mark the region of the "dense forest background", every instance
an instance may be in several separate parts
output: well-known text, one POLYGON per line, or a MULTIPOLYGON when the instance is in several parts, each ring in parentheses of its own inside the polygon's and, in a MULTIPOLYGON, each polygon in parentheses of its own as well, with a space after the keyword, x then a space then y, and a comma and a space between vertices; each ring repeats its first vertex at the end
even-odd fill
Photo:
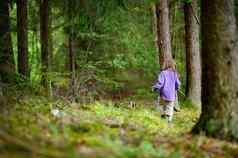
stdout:
MULTIPOLYGON (((74 75, 74 80, 78 83, 73 85, 71 90, 83 93, 91 93, 92 97, 112 95, 117 98, 134 93, 138 93, 142 96, 147 95, 159 71, 159 64, 158 53, 156 43, 155 21, 153 13, 153 3, 149 1, 75 1, 50 1, 48 4, 48 18, 47 22, 48 30, 47 41, 48 39, 47 66, 47 79, 49 83, 47 87, 51 93, 72 93, 69 88, 71 80, 70 76, 74 75)), ((27 76, 23 76, 20 72, 17 78, 18 85, 26 84, 36 89, 40 88, 42 77, 41 64, 42 60, 41 49, 40 24, 40 16, 39 4, 35 1, 28 1, 28 17, 26 20, 28 32, 27 31, 28 45, 28 57, 27 76), (23 82, 26 78, 27 82, 23 82)), ((175 1, 171 3, 171 20, 175 22, 171 28, 171 32, 173 52, 176 54, 179 72, 184 76, 185 69, 184 34, 183 9, 179 4, 180 2, 175 1)), ((15 70, 18 70, 17 31, 17 15, 16 3, 12 2, 10 10, 12 45, 14 56, 15 70)))

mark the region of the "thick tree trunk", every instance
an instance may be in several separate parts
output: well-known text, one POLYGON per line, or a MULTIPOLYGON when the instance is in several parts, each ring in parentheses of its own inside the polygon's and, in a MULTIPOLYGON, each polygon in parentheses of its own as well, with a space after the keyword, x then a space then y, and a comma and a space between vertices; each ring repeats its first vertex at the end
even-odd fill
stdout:
POLYGON ((224 139, 234 140, 238 141, 238 77, 238 55, 236 22, 234 14, 234 0, 226 1, 228 0, 202 0, 202 67, 202 113, 200 119, 192 131, 196 133, 203 132, 208 135, 224 139))
POLYGON ((169 20, 169 16, 168 1, 166 0, 162 0, 157 4, 156 5, 157 25, 157 42, 159 49, 159 56, 160 66, 162 67, 163 64, 165 59, 172 58, 170 34, 169 27, 170 29, 169 20))
POLYGON ((41 44, 41 64, 42 80, 42 84, 45 88, 49 90, 49 80, 48 76, 49 62, 49 4, 48 0, 41 0, 40 5, 40 26, 41 44))
POLYGON ((9 8, 9 1, 7 0, 5 0, 0 3, 0 75, 2 82, 9 83, 13 82, 15 78, 15 67, 13 57, 13 53, 10 28, 9 8))
POLYGON ((18 70, 19 74, 24 75, 22 76, 27 77, 29 76, 28 63, 28 42, 27 25, 27 0, 17 0, 17 28, 18 54, 18 70))
POLYGON ((199 25, 196 18, 197 16, 197 1, 193 0, 191 3, 185 2, 184 6, 185 20, 185 33, 186 53, 186 68, 187 72, 186 79, 186 97, 195 105, 200 106, 201 104, 201 66, 199 42, 199 25))

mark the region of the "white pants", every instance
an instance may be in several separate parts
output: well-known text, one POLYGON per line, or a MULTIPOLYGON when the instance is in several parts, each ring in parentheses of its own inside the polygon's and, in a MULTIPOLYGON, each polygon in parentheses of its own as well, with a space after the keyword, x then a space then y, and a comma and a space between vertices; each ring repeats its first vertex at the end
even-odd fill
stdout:
POLYGON ((175 100, 174 105, 176 109, 180 109, 180 106, 179 105, 177 92, 176 91, 176 96, 175 100))
POLYGON ((174 109, 174 101, 168 101, 161 99, 158 97, 158 105, 157 105, 159 108, 161 115, 167 115, 168 117, 168 121, 172 121, 174 109))

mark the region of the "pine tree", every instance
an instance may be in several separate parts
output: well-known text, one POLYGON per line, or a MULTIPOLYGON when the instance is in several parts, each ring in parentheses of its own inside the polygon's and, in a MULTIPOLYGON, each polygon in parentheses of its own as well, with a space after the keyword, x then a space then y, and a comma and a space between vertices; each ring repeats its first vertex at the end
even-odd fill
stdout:
POLYGON ((202 113, 198 122, 192 131, 195 133, 203 132, 207 135, 225 139, 234 140, 238 141, 238 82, 238 50, 236 21, 234 13, 234 0, 226 1, 228 0, 202 0, 202 14, 201 18, 202 22, 202 113))

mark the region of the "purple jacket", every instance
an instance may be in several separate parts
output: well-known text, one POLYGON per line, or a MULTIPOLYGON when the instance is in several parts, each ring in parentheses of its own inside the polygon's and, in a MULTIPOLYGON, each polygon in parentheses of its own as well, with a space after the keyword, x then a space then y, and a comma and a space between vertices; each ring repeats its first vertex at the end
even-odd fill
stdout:
POLYGON ((166 69, 168 70, 164 70, 160 73, 156 82, 153 86, 153 90, 160 92, 160 97, 165 100, 170 101, 174 101, 175 99, 176 94, 176 90, 178 90, 180 85, 180 81, 179 80, 176 72, 171 69, 166 69))

